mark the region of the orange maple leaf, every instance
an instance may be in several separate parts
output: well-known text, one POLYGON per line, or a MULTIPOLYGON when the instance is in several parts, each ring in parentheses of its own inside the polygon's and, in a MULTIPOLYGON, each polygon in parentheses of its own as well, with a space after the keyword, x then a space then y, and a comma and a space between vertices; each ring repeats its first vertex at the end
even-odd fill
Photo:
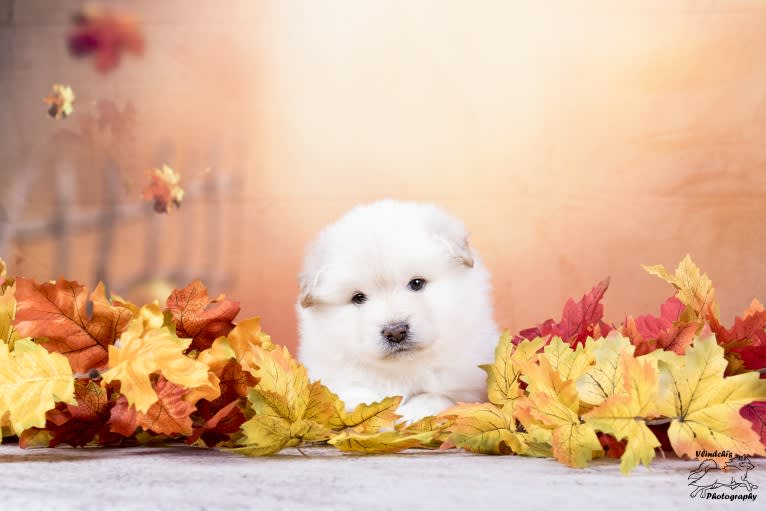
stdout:
POLYGON ((29 279, 16 278, 16 298, 18 307, 14 323, 15 328, 22 336, 41 337, 47 338, 46 342, 40 343, 50 352, 57 352, 66 356, 74 372, 85 373, 94 368, 99 369, 107 365, 107 347, 115 342, 126 327, 132 316, 128 309, 112 305, 106 295, 104 286, 100 283, 89 297, 92 304, 92 313, 88 312, 89 306, 86 288, 75 281, 60 279, 56 282, 38 284, 29 279))
POLYGON ((206 287, 199 280, 195 280, 183 289, 177 289, 167 298, 167 308, 172 314, 178 336, 184 338, 193 338, 189 350, 203 350, 209 348, 216 338, 227 335, 235 326, 232 322, 239 312, 240 308, 239 302, 228 300, 221 296, 211 301, 208 295, 206 287))
POLYGON ((131 437, 137 426, 154 433, 171 436, 182 435, 187 436, 192 434, 192 422, 191 415, 195 408, 193 404, 184 401, 183 396, 188 392, 187 388, 173 383, 160 376, 153 386, 159 399, 151 406, 146 413, 138 412, 133 405, 129 405, 125 397, 120 397, 112 409, 109 421, 110 431, 131 437))

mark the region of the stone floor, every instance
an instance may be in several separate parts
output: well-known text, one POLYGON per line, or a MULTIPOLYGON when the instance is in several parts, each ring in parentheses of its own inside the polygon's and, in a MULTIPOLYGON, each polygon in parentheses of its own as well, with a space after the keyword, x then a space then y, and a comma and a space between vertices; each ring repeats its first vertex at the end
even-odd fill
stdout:
MULTIPOLYGON (((216 451, 179 447, 104 449, 51 449, 21 450, 15 445, 1 445, 0 450, 0 511, 68 510, 280 510, 399 510, 422 509, 507 510, 558 509, 621 510, 710 509, 731 506, 763 509, 766 498, 766 462, 756 459, 747 479, 761 487, 751 492, 757 495, 755 502, 690 499, 687 477, 696 464, 672 458, 656 460, 651 469, 640 468, 628 477, 620 474, 617 462, 601 459, 585 470, 570 469, 552 460, 471 455, 463 452, 433 452, 411 451, 396 455, 372 456, 345 455, 331 448, 304 449, 305 456, 291 449, 269 458, 247 458, 216 451)), ((746 491, 722 489, 729 494, 742 494, 746 491)))

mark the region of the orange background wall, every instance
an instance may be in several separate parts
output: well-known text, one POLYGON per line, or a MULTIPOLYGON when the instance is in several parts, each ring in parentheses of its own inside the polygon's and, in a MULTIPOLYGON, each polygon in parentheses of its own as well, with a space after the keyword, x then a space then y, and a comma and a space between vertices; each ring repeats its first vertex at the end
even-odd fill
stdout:
MULTIPOLYGON (((124 167, 130 200, 135 198, 146 170, 158 164, 150 149, 161 136, 172 137, 180 149, 170 162, 184 174, 202 170, 198 157, 212 142, 221 148, 217 172, 242 171, 245 186, 229 200, 240 212, 223 226, 226 242, 217 261, 196 260, 193 246, 188 255, 203 279, 212 264, 229 268, 237 279, 224 291, 243 302, 243 315, 260 314, 276 340, 294 347, 296 280, 305 243, 322 227, 356 203, 387 197, 437 202, 463 218, 493 274, 497 322, 516 331, 558 313, 567 296, 580 296, 607 274, 613 281, 605 301, 608 318, 617 322, 629 313, 655 312, 671 289, 642 271, 640 263, 675 265, 688 251, 715 282, 724 320, 728 321, 755 296, 766 299, 763 223, 766 203, 766 3, 759 0, 706 1, 568 2, 323 1, 111 2, 128 8, 143 20, 149 46, 143 59, 127 57, 117 71, 103 77, 86 62, 69 59, 64 43, 70 13, 78 2, 0 1, 0 174, 11 181, 53 147, 47 141, 65 125, 46 119, 40 100, 53 82, 71 83, 78 95, 79 112, 93 111, 95 99, 133 100, 139 113, 136 147, 124 167)), ((16 244, 6 256, 14 271, 40 279, 54 278, 50 243, 16 244)), ((123 227, 113 261, 114 275, 129 271, 141 248, 131 236, 136 225, 123 227)), ((80 257, 67 276, 87 281, 93 244, 86 235, 77 237, 80 257)), ((160 220, 172 232, 185 222, 199 222, 192 205, 160 220)), ((26 216, 44 215, 46 187, 42 180, 35 188, 26 216)), ((170 235, 160 265, 173 266, 178 243, 170 235)), ((100 206, 91 194, 81 193, 82 201, 100 206)))

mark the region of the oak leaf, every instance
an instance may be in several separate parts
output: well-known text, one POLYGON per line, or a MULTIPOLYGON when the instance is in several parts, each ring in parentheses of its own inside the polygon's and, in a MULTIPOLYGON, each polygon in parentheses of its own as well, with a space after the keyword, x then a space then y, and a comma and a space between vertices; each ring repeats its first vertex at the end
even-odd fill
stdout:
POLYGON ((176 332, 179 337, 192 339, 190 349, 200 351, 209 348, 216 338, 229 334, 235 326, 232 322, 240 310, 239 302, 228 300, 221 296, 214 300, 210 300, 205 286, 199 280, 195 280, 184 288, 175 290, 168 298, 166 306, 171 313, 176 325, 176 332))
POLYGON ((60 353, 67 357, 74 371, 78 373, 86 373, 92 369, 100 369, 107 365, 107 348, 115 342, 126 327, 131 318, 130 310, 112 305, 106 296, 104 285, 100 283, 90 295, 92 314, 88 312, 89 306, 86 288, 75 281, 68 281, 61 279, 54 283, 37 284, 30 279, 16 278, 16 292, 17 310, 14 324, 20 335, 48 339, 41 344, 49 351, 60 353))

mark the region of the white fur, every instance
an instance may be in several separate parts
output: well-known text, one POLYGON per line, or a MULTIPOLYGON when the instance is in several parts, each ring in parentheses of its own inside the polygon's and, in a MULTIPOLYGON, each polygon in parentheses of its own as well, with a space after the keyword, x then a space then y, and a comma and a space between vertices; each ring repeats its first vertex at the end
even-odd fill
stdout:
POLYGON ((308 250, 300 280, 302 292, 297 307, 301 339, 298 356, 306 366, 312 379, 319 379, 342 398, 348 407, 394 395, 404 396, 399 411, 407 421, 435 414, 460 401, 486 401, 486 375, 477 365, 491 362, 498 334, 492 315, 489 274, 477 255, 467 244, 467 235, 461 222, 434 205, 386 200, 354 208, 338 221, 323 230, 308 250), (407 320, 416 350, 390 355, 380 332, 384 324, 407 320), (408 282, 415 277, 426 279, 427 285, 418 293, 408 289, 408 282), (366 293, 368 300, 359 306, 350 301, 356 292, 366 293))

